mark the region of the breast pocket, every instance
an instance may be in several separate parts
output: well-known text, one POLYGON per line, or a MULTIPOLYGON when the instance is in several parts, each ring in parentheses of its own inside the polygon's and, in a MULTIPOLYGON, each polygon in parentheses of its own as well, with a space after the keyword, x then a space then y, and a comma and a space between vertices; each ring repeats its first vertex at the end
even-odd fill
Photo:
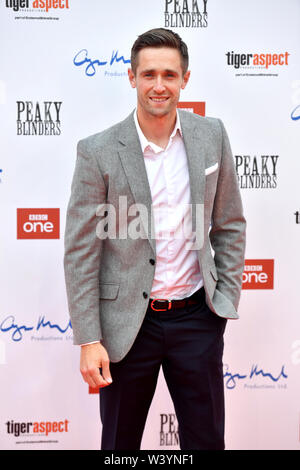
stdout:
POLYGON ((205 176, 207 176, 215 172, 218 168, 218 162, 216 162, 216 163, 206 168, 205 169, 205 176))

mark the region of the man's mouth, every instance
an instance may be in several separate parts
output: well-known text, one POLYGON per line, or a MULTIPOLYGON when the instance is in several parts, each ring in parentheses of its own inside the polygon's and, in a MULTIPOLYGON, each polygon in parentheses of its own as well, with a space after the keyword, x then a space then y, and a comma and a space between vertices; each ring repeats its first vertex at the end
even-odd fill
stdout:
POLYGON ((162 103, 168 100, 170 98, 168 97, 150 97, 150 100, 157 103, 162 103))

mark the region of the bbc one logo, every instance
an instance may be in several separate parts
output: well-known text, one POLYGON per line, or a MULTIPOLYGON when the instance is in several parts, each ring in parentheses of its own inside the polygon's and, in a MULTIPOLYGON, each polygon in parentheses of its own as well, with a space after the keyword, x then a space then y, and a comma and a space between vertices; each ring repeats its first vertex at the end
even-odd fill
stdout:
POLYGON ((177 108, 182 109, 188 112, 194 113, 203 116, 205 116, 205 102, 178 102, 177 104, 177 108))
POLYGON ((53 9, 69 9, 69 0, 36 0, 32 1, 26 0, 6 0, 6 7, 11 8, 16 12, 23 10, 34 9, 38 11, 43 10, 46 12, 53 9))
POLYGON ((245 263, 242 281, 242 289, 274 289, 274 259, 260 259, 262 260, 255 259, 249 260, 245 260, 245 263))
POLYGON ((17 211, 17 239, 59 239, 60 234, 59 209, 57 208, 37 209, 39 208, 29 209, 19 208, 17 211))

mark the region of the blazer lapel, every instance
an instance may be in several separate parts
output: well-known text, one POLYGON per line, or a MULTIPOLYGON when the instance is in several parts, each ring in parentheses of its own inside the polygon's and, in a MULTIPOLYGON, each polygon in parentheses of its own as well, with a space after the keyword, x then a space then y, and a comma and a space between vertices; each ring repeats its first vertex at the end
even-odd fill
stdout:
MULTIPOLYGON (((196 231, 196 207, 198 216, 203 214, 205 191, 205 168, 206 144, 205 132, 202 125, 201 127, 197 122, 197 126, 194 120, 191 120, 189 114, 186 112, 181 112, 179 109, 180 120, 185 147, 188 161, 190 185, 192 208, 192 223, 193 231, 196 231)), ((204 222, 203 218, 200 222, 204 222)), ((198 223, 198 229, 199 227, 199 221, 198 223)))
POLYGON ((118 151, 122 164, 125 173, 132 193, 136 203, 141 205, 140 218, 145 232, 155 255, 156 252, 154 224, 154 219, 152 211, 152 198, 144 159, 132 113, 131 115, 123 121, 121 131, 119 137, 119 142, 121 143, 121 147, 118 151))

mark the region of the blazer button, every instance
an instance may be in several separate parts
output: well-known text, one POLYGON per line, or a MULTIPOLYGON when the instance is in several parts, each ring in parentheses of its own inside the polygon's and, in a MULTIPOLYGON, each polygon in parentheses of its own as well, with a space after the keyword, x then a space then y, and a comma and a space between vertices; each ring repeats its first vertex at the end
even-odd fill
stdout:
POLYGON ((155 260, 153 259, 149 259, 150 264, 154 265, 155 264, 155 260))
POLYGON ((143 292, 143 296, 145 299, 148 298, 148 294, 145 292, 143 292))

